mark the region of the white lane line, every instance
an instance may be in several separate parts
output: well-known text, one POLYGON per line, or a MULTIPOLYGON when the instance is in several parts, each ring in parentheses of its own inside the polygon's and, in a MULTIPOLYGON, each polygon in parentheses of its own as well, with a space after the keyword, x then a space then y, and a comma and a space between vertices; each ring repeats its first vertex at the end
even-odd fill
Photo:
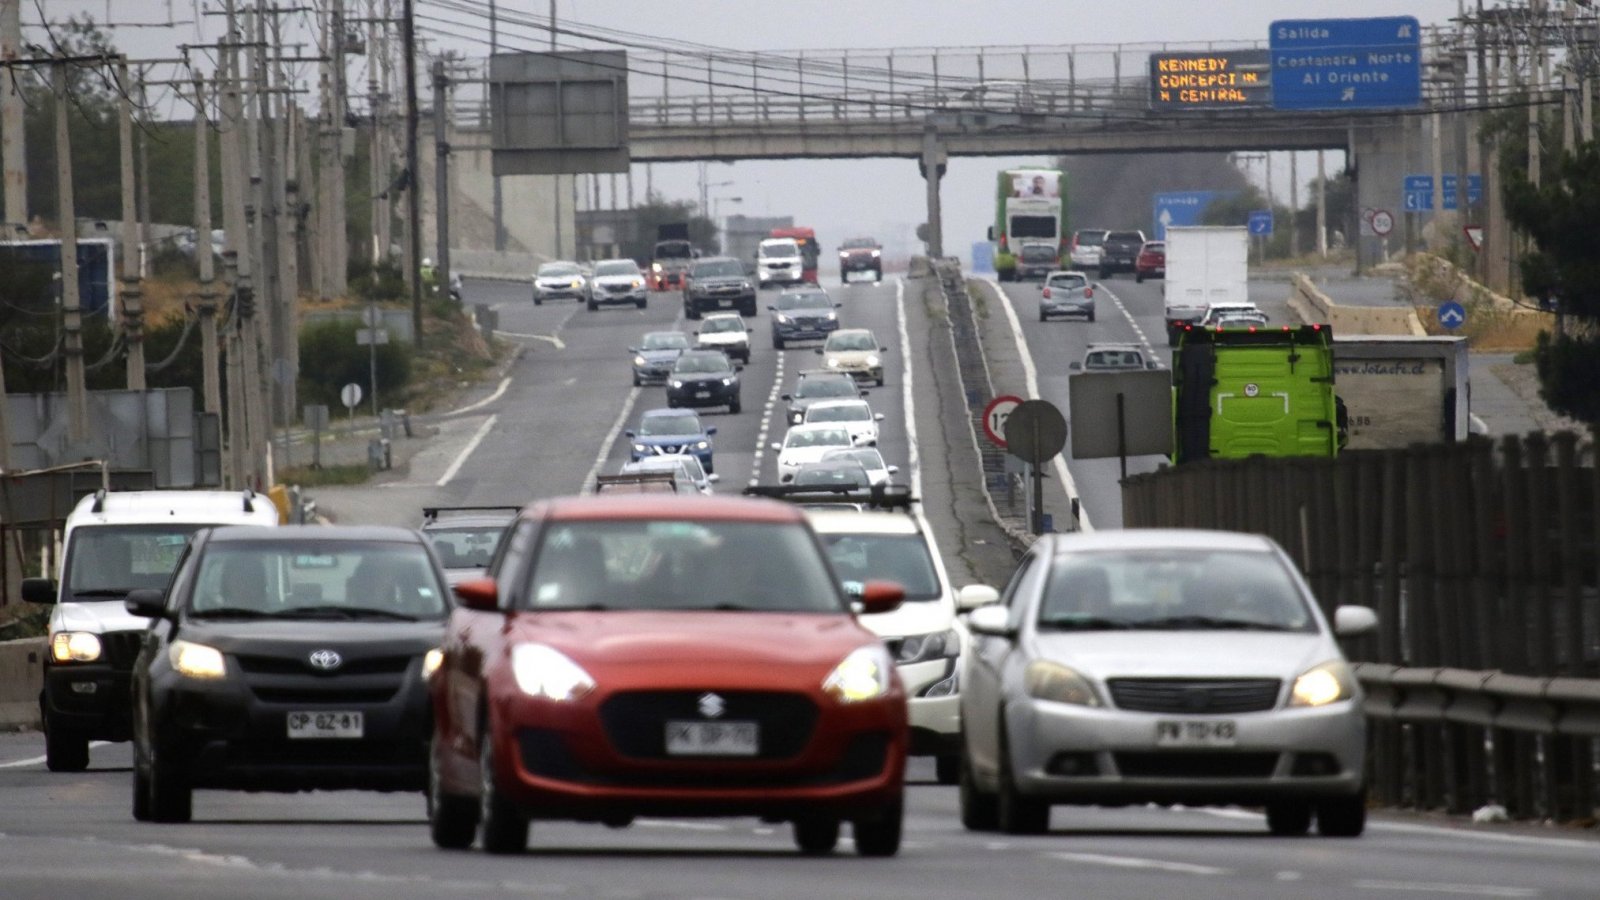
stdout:
POLYGON ((444 413, 445 416, 455 416, 471 412, 481 408, 497 400, 504 395, 513 379, 508 376, 503 379, 494 392, 482 399, 466 406, 444 413))
POLYGON ((1143 869, 1191 875, 1216 876, 1232 874, 1230 869, 1183 862, 1144 858, 1085 853, 1058 852, 1044 854, 1048 857, 1068 862, 1136 869, 1143 869))
POLYGON ((1473 432, 1477 434, 1486 435, 1491 434, 1491 429, 1487 422, 1475 413, 1471 413, 1469 416, 1473 432))
MULTIPOLYGON (((19 768, 45 764, 48 759, 44 755, 30 758, 0 763, 0 769, 19 768)), ((102 741, 94 741, 89 744, 90 748, 107 746, 112 742, 102 741)))
MULTIPOLYGON (((1037 372, 1028 343, 1019 318, 1007 294, 994 276, 982 279, 992 286, 1005 312, 1021 357, 1025 372, 1026 384, 1030 398, 1041 398, 1037 372)), ((1058 454, 1052 461, 1058 478, 1070 498, 1078 499, 1080 495, 1062 454, 1058 454)), ((1079 529, 1086 532, 1094 530, 1087 510, 1080 502, 1079 529)))
POLYGON ((1150 340, 1122 300, 1102 282, 1096 282, 1096 286, 1112 300, 1137 335, 1146 353, 1147 359, 1159 359, 1158 355, 1150 340))
POLYGON ((600 450, 591 468, 585 476, 579 487, 579 493, 586 493, 595 482, 597 476, 611 454, 614 443, 629 419, 635 404, 642 391, 640 387, 636 386, 631 388, 620 412, 601 444, 600 450))
MULTIPOLYGON (((1384 831, 1434 836, 1454 840, 1463 838, 1510 844, 1567 848, 1592 851, 1600 847, 1600 842, 1592 840, 1506 833, 1502 832, 1398 822, 1368 820, 1368 831, 1384 831)), ((1235 808, 1196 808, 1189 811, 1217 817, 1266 823, 1263 814, 1235 808)))
POLYGON ((520 333, 497 330, 493 333, 498 337, 534 340, 549 343, 557 349, 565 349, 565 342, 557 335, 549 335, 533 333, 520 333))
POLYGON ((904 298, 904 279, 895 277, 897 325, 903 362, 902 389, 903 417, 907 434, 908 450, 907 464, 911 474, 910 482, 911 496, 920 499, 922 495, 922 480, 913 388, 913 355, 909 338, 904 298))
POLYGON ((763 411, 759 426, 755 449, 753 453, 751 473, 748 485, 753 488, 760 484, 761 468, 765 456, 767 439, 769 435, 774 411, 778 405, 778 400, 783 384, 786 354, 782 351, 775 350, 775 371, 773 384, 763 405, 763 411))
POLYGON ((1390 881, 1363 879, 1351 883, 1357 890, 1447 894, 1453 896, 1470 896, 1516 898, 1538 897, 1540 893, 1538 889, 1513 887, 1435 882, 1390 881))
POLYGON ((636 819, 635 824, 645 827, 651 827, 706 832, 723 832, 730 829, 727 825, 701 822, 646 819, 636 819))
POLYGON ((477 430, 467 444, 435 483, 436 487, 444 487, 454 478, 467 459, 471 455, 493 427, 497 420, 498 415, 491 415, 477 430))

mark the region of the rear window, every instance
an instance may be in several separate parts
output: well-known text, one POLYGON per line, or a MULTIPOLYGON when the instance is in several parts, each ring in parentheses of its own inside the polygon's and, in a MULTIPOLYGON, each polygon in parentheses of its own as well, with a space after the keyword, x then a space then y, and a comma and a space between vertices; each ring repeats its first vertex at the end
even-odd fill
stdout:
POLYGON ((1049 245, 1027 245, 1022 248, 1021 254, 1024 261, 1049 261, 1057 259, 1058 255, 1056 249, 1049 245))
POLYGON ((760 256, 764 258, 779 258, 800 256, 799 244, 792 242, 787 242, 771 244, 764 244, 759 247, 760 256))
POLYGON ((1135 231, 1122 231, 1118 232, 1109 232, 1105 239, 1107 241, 1132 242, 1142 244, 1145 240, 1143 235, 1139 232, 1135 231))
POLYGON ((1089 247, 1094 247, 1099 246, 1104 242, 1107 232, 1103 230, 1081 230, 1076 233, 1075 239, 1078 246, 1089 247))
POLYGON ((1087 285, 1087 277, 1080 273, 1063 273, 1050 276, 1047 283, 1049 287, 1057 289, 1084 289, 1087 285))

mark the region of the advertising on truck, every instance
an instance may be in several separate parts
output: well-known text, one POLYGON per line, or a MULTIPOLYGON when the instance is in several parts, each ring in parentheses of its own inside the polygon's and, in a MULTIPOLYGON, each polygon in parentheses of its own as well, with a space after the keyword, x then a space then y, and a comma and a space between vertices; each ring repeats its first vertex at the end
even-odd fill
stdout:
POLYGON ((1042 243, 1055 245, 1058 259, 1069 237, 1066 218, 1066 177, 1063 171, 1044 169, 1001 170, 997 179, 995 220, 988 237, 995 243, 994 265, 997 277, 1004 281, 1015 280, 1021 245, 1027 243, 1042 243))

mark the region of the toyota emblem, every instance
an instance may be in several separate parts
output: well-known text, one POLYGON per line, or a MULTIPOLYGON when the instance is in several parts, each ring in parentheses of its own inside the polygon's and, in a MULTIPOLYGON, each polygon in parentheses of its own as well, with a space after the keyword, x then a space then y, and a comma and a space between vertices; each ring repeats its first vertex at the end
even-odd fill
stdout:
POLYGON ((324 671, 331 671, 338 668, 342 663, 342 656, 337 652, 330 649, 320 649, 309 654, 308 660, 312 667, 324 671))
POLYGON ((720 718, 725 711, 725 700, 715 693, 707 693, 700 697, 698 703, 699 712, 706 718, 720 718))

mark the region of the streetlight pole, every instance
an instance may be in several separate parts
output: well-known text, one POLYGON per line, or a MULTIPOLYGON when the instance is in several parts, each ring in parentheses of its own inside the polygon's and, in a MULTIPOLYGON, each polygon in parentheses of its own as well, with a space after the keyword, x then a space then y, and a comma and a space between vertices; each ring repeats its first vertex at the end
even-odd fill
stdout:
POLYGON ((743 202, 743 198, 738 196, 723 196, 712 198, 712 215, 714 227, 716 227, 720 236, 720 250, 725 256, 728 252, 727 241, 727 229, 720 215, 720 203, 724 201, 736 204, 743 202))

